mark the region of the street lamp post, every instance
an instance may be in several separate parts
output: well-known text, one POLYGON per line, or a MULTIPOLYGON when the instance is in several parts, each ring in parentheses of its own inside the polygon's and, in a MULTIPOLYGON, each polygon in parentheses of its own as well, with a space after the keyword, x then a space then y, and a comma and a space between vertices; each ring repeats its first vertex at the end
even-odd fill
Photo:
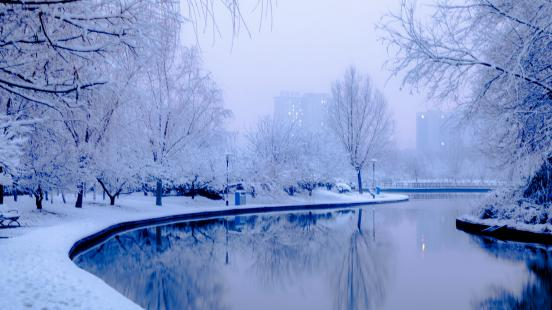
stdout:
POLYGON ((227 153, 225 157, 226 157, 226 190, 225 188, 226 196, 226 206, 229 206, 229 192, 228 194, 229 188, 229 160, 230 154, 227 153))
POLYGON ((376 187, 375 184, 375 164, 377 161, 376 159, 372 158, 371 160, 372 164, 373 176, 373 182, 372 187, 374 191, 376 187))

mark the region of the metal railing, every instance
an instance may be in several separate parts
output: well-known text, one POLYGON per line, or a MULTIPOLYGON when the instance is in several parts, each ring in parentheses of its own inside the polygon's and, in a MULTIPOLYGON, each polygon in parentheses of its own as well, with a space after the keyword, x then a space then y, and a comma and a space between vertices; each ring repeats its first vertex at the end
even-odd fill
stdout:
POLYGON ((381 182, 378 187, 387 189, 402 188, 414 189, 419 188, 455 188, 459 189, 464 188, 487 188, 492 189, 500 187, 509 186, 506 182, 492 181, 475 181, 473 182, 459 181, 398 181, 391 182, 381 182))

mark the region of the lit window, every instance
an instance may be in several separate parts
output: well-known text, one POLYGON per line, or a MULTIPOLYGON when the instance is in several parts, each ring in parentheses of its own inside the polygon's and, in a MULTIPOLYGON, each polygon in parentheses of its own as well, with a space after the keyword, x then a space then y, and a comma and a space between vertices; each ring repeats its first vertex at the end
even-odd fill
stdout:
POLYGON ((423 115, 422 113, 421 118, 424 119, 425 117, 424 113, 423 115))
POLYGON ((441 142, 441 146, 445 146, 445 142, 441 142))

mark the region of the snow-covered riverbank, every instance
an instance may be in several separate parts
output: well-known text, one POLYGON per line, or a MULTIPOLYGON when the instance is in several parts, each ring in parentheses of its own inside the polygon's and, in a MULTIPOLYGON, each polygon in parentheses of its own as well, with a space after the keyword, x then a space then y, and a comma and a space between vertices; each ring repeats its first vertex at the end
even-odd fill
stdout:
POLYGON ((523 197, 522 189, 504 189, 493 192, 482 200, 480 208, 476 209, 472 214, 463 215, 458 219, 479 224, 491 226, 507 226, 513 229, 541 234, 552 234, 552 210, 549 203, 537 203, 531 199, 523 197))
MULTIPOLYGON (((75 242, 104 228, 122 222, 203 211, 214 211, 237 207, 226 207, 223 201, 213 201, 201 198, 168 197, 164 199, 163 207, 154 207, 154 197, 136 194, 122 197, 115 206, 109 206, 107 201, 102 201, 99 196, 95 202, 90 194, 83 209, 75 209, 70 201, 63 205, 57 196, 53 204, 45 202, 43 211, 35 211, 33 199, 21 196, 17 204, 9 197, 1 209, 19 209, 22 228, 6 229, 0 230, 0 265, 1 270, 0 287, 2 294, 0 301, 0 309, 44 308, 125 309, 140 308, 107 285, 101 280, 79 268, 69 259, 68 252, 75 242)), ((368 203, 406 199, 405 195, 388 194, 372 199, 370 195, 338 194, 327 191, 315 191, 312 196, 300 195, 292 197, 284 196, 251 199, 247 207, 260 206, 347 203, 364 201, 368 203)))

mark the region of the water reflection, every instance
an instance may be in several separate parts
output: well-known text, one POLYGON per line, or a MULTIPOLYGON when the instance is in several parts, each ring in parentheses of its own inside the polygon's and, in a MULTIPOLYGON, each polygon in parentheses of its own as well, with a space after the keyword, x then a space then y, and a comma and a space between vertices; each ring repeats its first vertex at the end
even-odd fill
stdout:
POLYGON ((260 285, 267 289, 290 286, 298 279, 314 273, 337 273, 331 269, 339 268, 338 294, 336 303, 350 310, 353 304, 373 305, 373 301, 367 302, 371 290, 377 288, 379 296, 384 288, 377 284, 385 274, 373 268, 373 264, 383 265, 382 253, 375 254, 371 242, 362 231, 360 219, 356 224, 352 218, 359 212, 348 210, 337 212, 252 216, 245 216, 189 222, 136 230, 121 234, 77 257, 75 261, 79 266, 97 275, 109 284, 140 305, 148 309, 226 309, 225 296, 226 291, 224 266, 233 265, 244 266, 247 273, 254 274, 260 285), (346 253, 340 264, 336 264, 338 253, 346 253), (339 250, 346 245, 349 250, 345 252, 339 250))
POLYGON ((100 246, 79 257, 77 261, 79 265, 97 275, 109 284, 142 306, 149 309, 179 309, 192 308, 219 309, 223 308, 221 298, 224 286, 221 280, 211 276, 218 272, 219 265, 214 263, 216 253, 213 239, 209 234, 215 234, 218 227, 214 221, 207 221, 200 224, 196 223, 150 228, 133 231, 116 236, 100 246))
POLYGON ((358 212, 357 228, 352 231, 348 241, 347 247, 341 262, 338 277, 335 309, 373 309, 380 304, 383 299, 385 292, 385 283, 387 280, 387 266, 386 258, 389 254, 384 251, 376 249, 375 240, 371 239, 369 232, 363 230, 362 221, 363 210, 361 208, 358 212))
POLYGON ((74 261, 82 268, 94 274, 141 306, 148 309, 416 309, 527 308, 550 309, 551 288, 550 249, 484 239, 476 239, 454 228, 454 219, 471 208, 467 200, 463 198, 458 200, 424 200, 352 210, 282 213, 231 217, 203 220, 139 229, 123 233, 78 256, 74 261))
POLYGON ((493 238, 474 236, 473 239, 477 243, 489 253, 497 258, 519 262, 524 262, 528 269, 532 274, 529 280, 524 284, 520 294, 515 294, 503 288, 499 287, 493 289, 490 297, 486 298, 477 305, 477 308, 486 309, 552 309, 552 247, 547 246, 526 244, 514 242, 505 242, 493 238))

